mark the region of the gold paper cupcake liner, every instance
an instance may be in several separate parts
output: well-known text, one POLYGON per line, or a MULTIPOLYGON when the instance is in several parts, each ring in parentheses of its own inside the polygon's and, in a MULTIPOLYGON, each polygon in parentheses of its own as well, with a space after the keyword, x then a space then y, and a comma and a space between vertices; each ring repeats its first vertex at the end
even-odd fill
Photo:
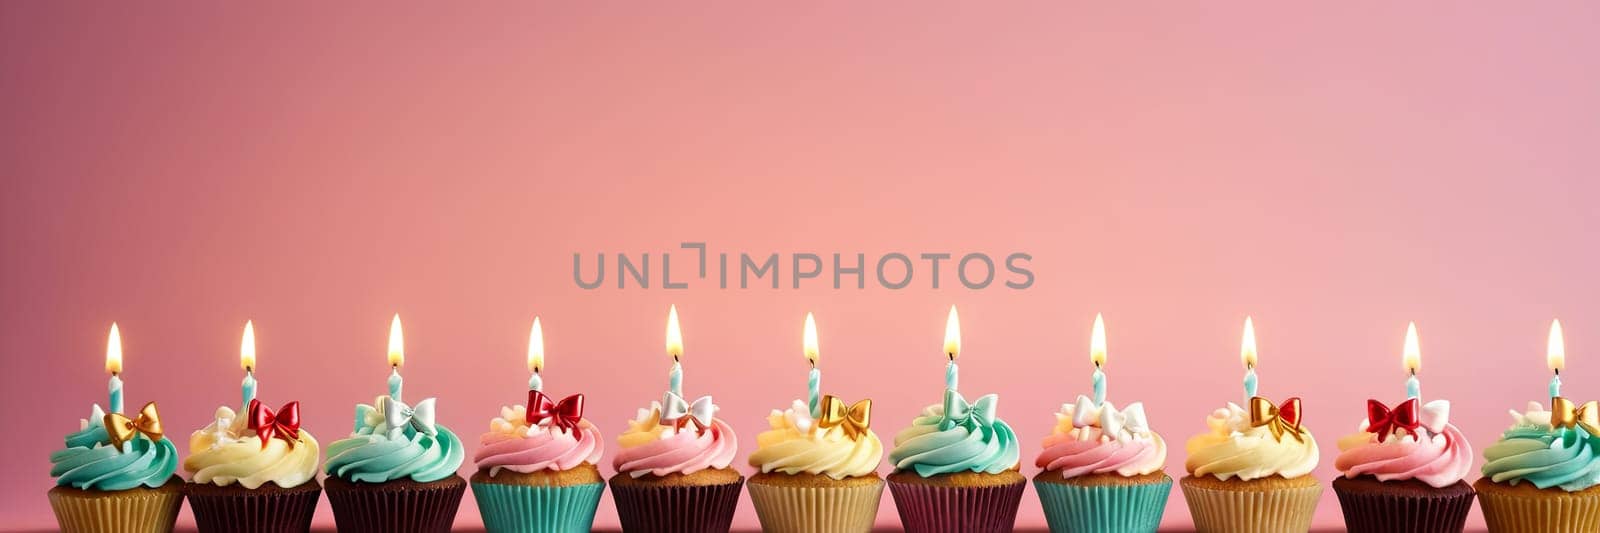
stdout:
POLYGON ((168 533, 172 531, 184 497, 180 490, 137 488, 122 491, 99 493, 58 488, 50 490, 48 495, 60 529, 64 533, 168 533))
POLYGON ((1483 478, 1474 485, 1479 490, 1478 497, 1489 531, 1493 533, 1571 533, 1600 531, 1600 491, 1591 490, 1568 492, 1558 489, 1533 489, 1529 487, 1514 487, 1493 483, 1483 478))
POLYGON ((1182 480, 1181 485, 1198 533, 1279 533, 1308 531, 1322 490, 1318 483, 1297 487, 1277 487, 1265 490, 1233 490, 1218 487, 1214 482, 1194 483, 1187 477, 1182 480))
POLYGON ((764 533, 864 533, 872 530, 881 500, 884 483, 879 480, 872 484, 842 487, 813 487, 769 485, 752 482, 747 485, 764 533))

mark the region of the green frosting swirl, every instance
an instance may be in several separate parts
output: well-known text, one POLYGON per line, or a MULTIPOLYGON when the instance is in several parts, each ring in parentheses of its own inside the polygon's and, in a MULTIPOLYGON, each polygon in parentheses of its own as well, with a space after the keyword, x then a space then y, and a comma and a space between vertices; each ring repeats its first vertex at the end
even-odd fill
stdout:
POLYGON ((357 410, 357 427, 350 437, 333 442, 327 449, 328 458, 325 467, 327 473, 349 481, 379 483, 405 478, 420 482, 432 482, 453 476, 464 460, 463 444, 455 434, 442 425, 436 426, 436 434, 428 435, 408 426, 401 434, 391 438, 380 421, 371 419, 372 406, 362 405, 357 410))
POLYGON ((1482 469, 1483 475, 1495 482, 1515 485, 1524 480, 1541 489, 1556 487, 1566 491, 1579 491, 1600 484, 1600 463, 1597 459, 1596 447, 1600 445, 1600 439, 1578 429, 1556 429, 1546 425, 1517 425, 1505 432, 1500 441, 1485 450, 1486 462, 1482 469))
POLYGON ((970 417, 965 423, 947 424, 943 405, 933 405, 925 408, 909 427, 896 434, 894 447, 889 457, 896 470, 912 470, 922 477, 967 471, 981 473, 998 474, 1019 465, 1020 451, 1015 433, 1009 425, 997 418, 980 422, 970 417))
POLYGON ((124 443, 122 451, 112 445, 109 435, 101 422, 93 421, 84 428, 65 437, 66 448, 51 453, 51 476, 56 478, 57 486, 69 486, 85 490, 114 491, 145 487, 155 488, 167 483, 178 467, 177 450, 169 438, 153 441, 142 434, 124 443))

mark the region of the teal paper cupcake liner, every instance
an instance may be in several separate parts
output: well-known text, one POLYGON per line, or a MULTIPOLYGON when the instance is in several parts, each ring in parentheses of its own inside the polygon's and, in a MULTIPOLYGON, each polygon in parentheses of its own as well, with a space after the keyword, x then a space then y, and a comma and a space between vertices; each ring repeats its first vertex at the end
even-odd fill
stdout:
POLYGON ((1081 486, 1035 481, 1035 487, 1045 512, 1051 533, 1154 533, 1160 524, 1173 481, 1168 477, 1160 482, 1136 485, 1081 486))
POLYGON ((531 486, 473 482, 471 487, 482 516, 485 528, 490 533, 580 533, 590 531, 605 484, 601 482, 568 486, 531 486))

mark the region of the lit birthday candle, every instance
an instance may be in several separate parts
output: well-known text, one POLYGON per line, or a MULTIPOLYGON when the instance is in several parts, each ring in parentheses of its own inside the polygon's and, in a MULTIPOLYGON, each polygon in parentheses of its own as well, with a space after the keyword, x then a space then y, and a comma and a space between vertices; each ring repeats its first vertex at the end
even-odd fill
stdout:
POLYGON ((1095 368, 1092 377, 1092 385, 1095 405, 1100 405, 1104 403, 1106 395, 1106 378, 1102 368, 1106 361, 1106 337, 1102 315, 1097 313, 1093 326, 1091 338, 1090 355, 1091 362, 1095 368))
POLYGON ((531 374, 528 387, 533 391, 542 391, 543 383, 541 373, 544 366, 544 346, 541 323, 539 318, 535 317, 530 334, 528 345, 527 364, 531 374))
POLYGON ((1549 393, 1551 397, 1559 397, 1561 385, 1560 372, 1564 369, 1565 355, 1563 333, 1559 320, 1553 320, 1550 330, 1547 343, 1547 365, 1554 374, 1549 384, 1549 393))
POLYGON ((678 316, 675 305, 669 307, 669 314, 666 332, 666 351, 673 361, 669 374, 669 392, 680 397, 682 396, 682 372, 681 359, 683 355, 683 343, 678 316))
POLYGON ((245 375, 241 383, 242 405, 249 406, 250 402, 256 398, 257 390, 257 382, 253 375, 256 365, 256 355, 255 338, 252 321, 247 321, 241 341, 240 354, 240 363, 245 375))
POLYGON ((959 369, 956 361, 959 356, 961 340, 959 320, 955 306, 952 306, 948 316, 944 344, 944 351, 948 358, 946 377, 946 388, 953 391, 958 389, 959 377, 959 369))
POLYGON ((388 379, 389 396, 396 402, 401 401, 402 397, 403 379, 398 371, 404 363, 404 342, 399 315, 395 314, 392 320, 388 344, 388 352, 387 359, 392 368, 391 375, 388 379))
POLYGON ((808 312, 805 319, 803 330, 803 352, 810 365, 810 370, 808 374, 808 406, 814 418, 820 416, 820 371, 817 365, 819 354, 819 349, 817 331, 813 314, 808 312))
POLYGON ((1243 338, 1241 344, 1241 359, 1247 370, 1243 381, 1246 404, 1248 404, 1249 399, 1257 395, 1258 382, 1255 370, 1257 363, 1257 352, 1255 334, 1252 319, 1247 316, 1244 326, 1243 338))
POLYGON ((110 413, 121 413, 123 409, 123 383, 119 376, 122 371, 122 346, 118 325, 114 322, 111 327, 107 344, 105 369, 111 376, 108 383, 109 403, 110 413))
POLYGON ((1403 350, 1403 363, 1409 374, 1406 384, 1407 398, 1420 398, 1420 381, 1418 377, 1418 372, 1420 368, 1420 349, 1418 337, 1414 321, 1408 325, 1403 350))

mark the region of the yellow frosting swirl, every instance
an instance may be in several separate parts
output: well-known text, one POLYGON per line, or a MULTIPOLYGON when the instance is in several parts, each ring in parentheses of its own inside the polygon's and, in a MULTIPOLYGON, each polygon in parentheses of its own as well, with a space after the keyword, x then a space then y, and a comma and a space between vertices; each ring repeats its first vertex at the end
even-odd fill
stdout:
POLYGON ((314 479, 320 455, 320 445, 311 434, 303 429, 299 431, 299 440, 292 448, 281 438, 270 438, 264 448, 255 431, 247 429, 245 417, 236 416, 233 410, 224 406, 216 411, 214 422, 190 436, 190 456, 182 462, 184 469, 191 473, 193 482, 227 486, 236 482, 248 489, 256 489, 270 481, 285 489, 298 486, 314 479))
POLYGON ((856 439, 849 438, 841 425, 825 429, 817 428, 806 404, 796 400, 790 409, 783 411, 773 410, 768 419, 770 429, 757 435, 758 449, 750 456, 749 463, 764 473, 777 472, 793 475, 802 473, 822 475, 837 479, 873 474, 882 460, 883 446, 879 438, 869 430, 856 439))
POLYGON ((1246 481, 1276 475, 1288 478, 1295 478, 1309 474, 1317 465, 1319 454, 1317 444, 1309 431, 1303 431, 1300 441, 1286 434, 1278 440, 1267 426, 1252 427, 1249 415, 1243 408, 1230 402, 1227 407, 1214 411, 1206 420, 1210 431, 1191 438, 1186 445, 1188 457, 1184 465, 1189 473, 1196 476, 1210 475, 1224 481, 1234 478, 1246 481))

